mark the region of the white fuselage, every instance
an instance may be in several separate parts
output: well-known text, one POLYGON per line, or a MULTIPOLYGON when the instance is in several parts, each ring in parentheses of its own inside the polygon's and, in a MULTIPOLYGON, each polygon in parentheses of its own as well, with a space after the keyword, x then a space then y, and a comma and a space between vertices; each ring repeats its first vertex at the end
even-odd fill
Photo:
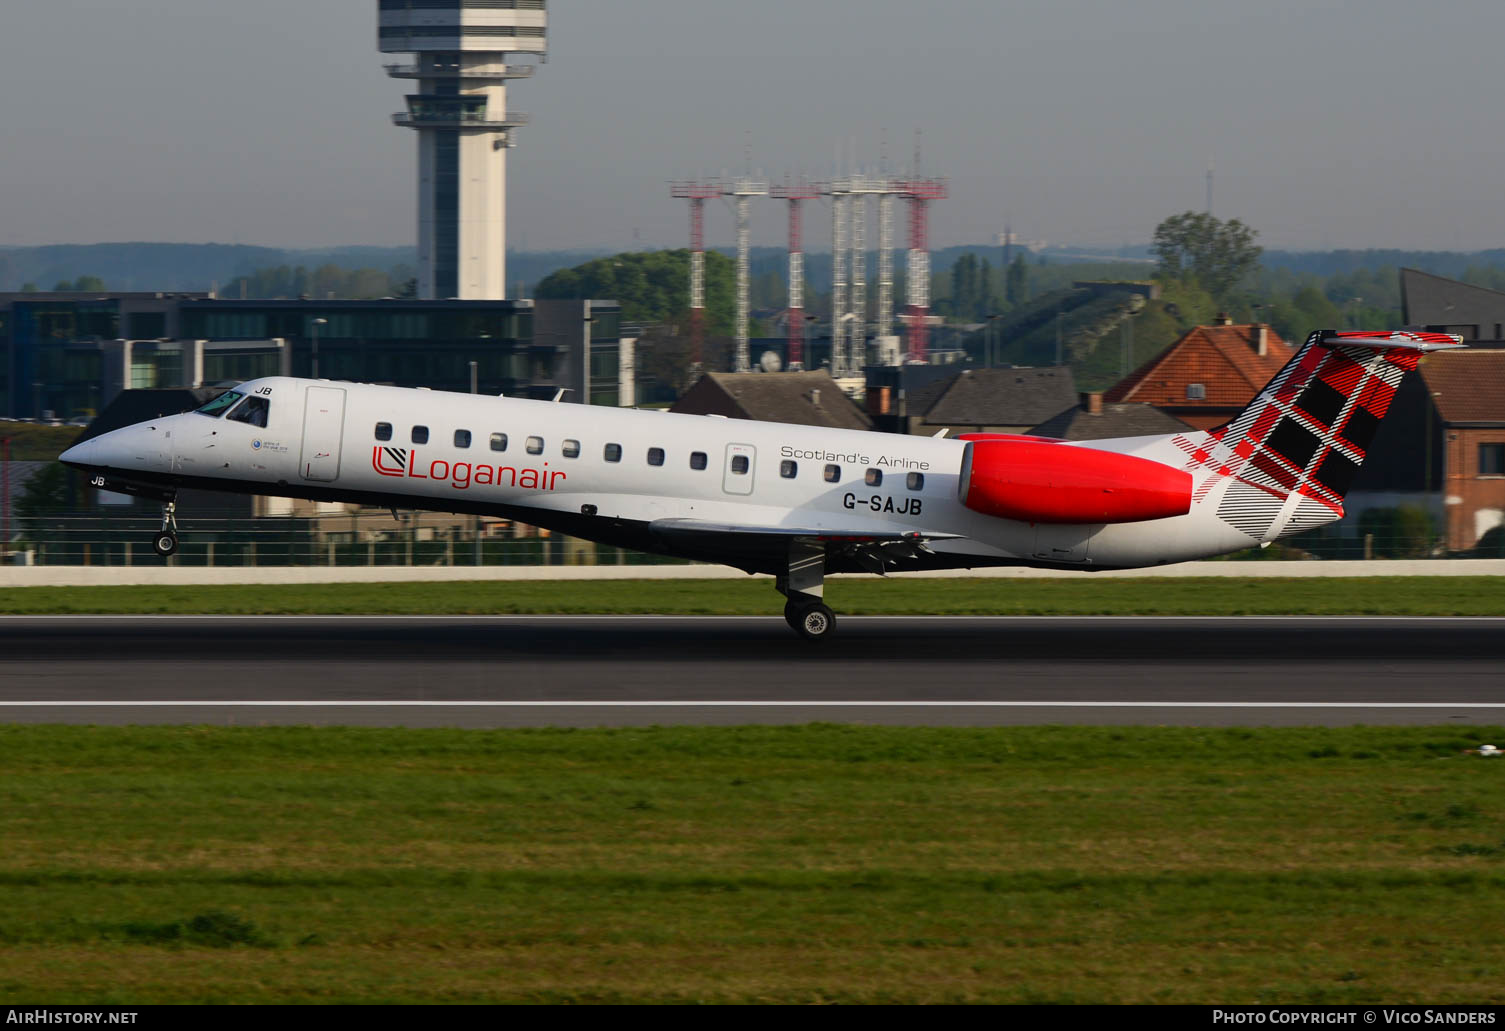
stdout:
MULTIPOLYGON (((905 563, 908 568, 1013 564, 1115 568, 1176 562, 1246 548, 1252 541, 1214 517, 1219 491, 1199 499, 1185 516, 1117 524, 1034 524, 982 514, 963 506, 959 497, 964 441, 336 382, 266 377, 235 388, 267 402, 264 426, 196 413, 169 416, 108 433, 79 445, 65 458, 71 463, 137 482, 458 512, 492 512, 588 538, 620 542, 623 528, 676 518, 747 527, 805 527, 841 533, 912 531, 949 536, 932 542, 934 557, 905 563)), ((1187 457, 1168 436, 1092 441, 1089 446, 1182 467, 1187 457)))

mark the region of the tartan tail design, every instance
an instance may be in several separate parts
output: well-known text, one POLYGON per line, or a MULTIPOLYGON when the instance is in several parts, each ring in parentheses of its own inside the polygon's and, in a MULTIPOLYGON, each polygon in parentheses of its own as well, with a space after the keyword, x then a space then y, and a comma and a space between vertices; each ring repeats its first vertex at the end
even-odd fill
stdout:
POLYGON ((1405 374, 1416 369, 1423 351, 1455 346, 1453 338, 1430 334, 1380 334, 1321 331, 1312 334, 1290 362, 1230 424, 1198 441, 1183 435, 1176 442, 1191 455, 1191 469, 1204 472, 1194 496, 1202 501, 1222 482, 1231 480, 1218 503, 1217 516, 1255 540, 1266 541, 1297 534, 1337 520, 1344 516, 1343 501, 1405 374))

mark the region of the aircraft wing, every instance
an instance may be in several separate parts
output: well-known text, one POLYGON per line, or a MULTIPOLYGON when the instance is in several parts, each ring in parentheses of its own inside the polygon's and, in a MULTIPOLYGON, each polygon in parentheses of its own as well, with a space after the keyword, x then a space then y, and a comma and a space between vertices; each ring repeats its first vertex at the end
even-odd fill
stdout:
POLYGON ((871 571, 881 575, 902 559, 934 554, 928 546, 930 541, 960 539, 962 535, 934 532, 896 529, 890 531, 735 524, 683 518, 668 518, 650 522, 650 530, 665 537, 686 542, 716 542, 754 548, 781 548, 796 542, 809 545, 824 545, 828 549, 850 557, 871 571))

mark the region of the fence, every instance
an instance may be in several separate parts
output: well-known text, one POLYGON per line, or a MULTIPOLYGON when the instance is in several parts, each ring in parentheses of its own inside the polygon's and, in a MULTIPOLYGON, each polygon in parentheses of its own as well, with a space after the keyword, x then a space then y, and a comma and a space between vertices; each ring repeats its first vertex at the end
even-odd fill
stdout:
MULTIPOLYGON (((584 541, 504 521, 471 520, 402 512, 397 521, 387 512, 363 511, 358 513, 299 518, 224 519, 187 517, 180 529, 180 549, 167 564, 198 567, 573 566, 682 564, 680 560, 584 541)), ((106 515, 17 519, 8 551, 0 541, 0 562, 23 565, 114 566, 161 565, 150 544, 161 521, 136 515, 106 515)), ((1441 537, 1320 536, 1310 533, 1263 550, 1256 548, 1228 557, 1231 561, 1505 558, 1505 536, 1497 534, 1470 552, 1448 553, 1441 537)))
MULTIPOLYGON (((167 564, 181 566, 267 567, 440 566, 570 566, 671 564, 681 561, 579 540, 511 523, 479 520, 449 523, 406 514, 396 522, 387 512, 332 517, 239 519, 189 518, 180 526, 180 548, 167 564)), ((13 564, 122 567, 164 564, 152 551, 151 540, 160 527, 160 519, 96 517, 45 517, 18 523, 8 558, 13 564)))

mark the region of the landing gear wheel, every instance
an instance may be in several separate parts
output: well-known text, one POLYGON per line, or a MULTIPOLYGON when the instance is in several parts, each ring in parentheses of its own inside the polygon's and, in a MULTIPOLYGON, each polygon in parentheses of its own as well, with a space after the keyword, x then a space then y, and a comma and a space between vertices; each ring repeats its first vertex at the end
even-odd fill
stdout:
POLYGON ((798 632, 799 628, 799 618, 802 611, 802 607, 793 601, 788 601, 785 606, 783 615, 786 622, 791 629, 798 632))
MULTIPOLYGON (((830 608, 821 603, 799 607, 791 624, 799 635, 808 641, 820 641, 830 637, 835 628, 835 616, 830 608)), ((788 618, 788 610, 786 606, 786 618, 788 618)))

